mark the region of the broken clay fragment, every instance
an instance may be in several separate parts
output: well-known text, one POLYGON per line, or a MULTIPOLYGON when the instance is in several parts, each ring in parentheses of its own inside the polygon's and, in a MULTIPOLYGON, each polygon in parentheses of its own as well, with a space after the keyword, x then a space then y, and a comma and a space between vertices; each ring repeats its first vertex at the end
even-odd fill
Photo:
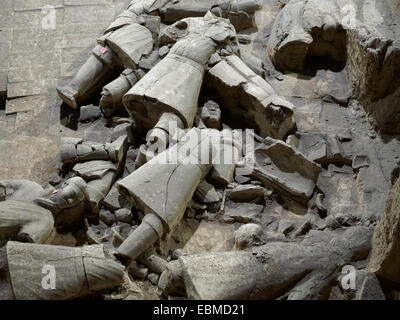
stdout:
POLYGON ((278 95, 271 85, 253 71, 236 55, 230 55, 224 59, 209 70, 208 75, 209 80, 207 84, 220 99, 222 101, 226 111, 233 118, 242 122, 246 121, 252 125, 263 136, 270 136, 277 139, 283 139, 288 133, 294 129, 295 123, 293 119, 294 105, 282 97, 278 95))
POLYGON ((321 169, 318 165, 284 142, 270 138, 266 138, 263 145, 262 144, 255 149, 254 156, 255 164, 254 168, 248 167, 249 175, 263 182, 265 186, 283 193, 301 202, 308 202, 311 198, 314 192, 315 186, 320 173, 321 169))
POLYGON ((23 201, 9 200, 0 202, 0 239, 14 239, 23 242, 44 243, 51 235, 54 225, 54 219, 52 213, 48 210, 32 203, 23 201))

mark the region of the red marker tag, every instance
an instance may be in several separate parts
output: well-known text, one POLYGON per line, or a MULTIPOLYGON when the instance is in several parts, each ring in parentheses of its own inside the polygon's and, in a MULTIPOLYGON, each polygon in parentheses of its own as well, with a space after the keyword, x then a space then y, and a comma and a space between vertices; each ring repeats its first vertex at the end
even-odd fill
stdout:
POLYGON ((59 190, 57 189, 53 191, 52 194, 54 194, 58 193, 59 190))
POLYGON ((105 47, 101 47, 100 50, 101 54, 102 54, 106 53, 108 49, 105 47))

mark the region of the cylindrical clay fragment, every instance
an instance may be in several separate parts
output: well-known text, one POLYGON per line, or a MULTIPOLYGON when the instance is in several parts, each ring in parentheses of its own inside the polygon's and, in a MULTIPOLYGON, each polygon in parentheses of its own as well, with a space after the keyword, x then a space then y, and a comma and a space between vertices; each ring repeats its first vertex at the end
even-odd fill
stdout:
POLYGON ((11 241, 7 243, 7 259, 12 288, 16 300, 61 300, 72 299, 86 296, 98 291, 118 286, 122 281, 124 268, 121 264, 114 260, 106 257, 103 245, 98 245, 79 247, 70 247, 32 244, 22 243, 11 241))

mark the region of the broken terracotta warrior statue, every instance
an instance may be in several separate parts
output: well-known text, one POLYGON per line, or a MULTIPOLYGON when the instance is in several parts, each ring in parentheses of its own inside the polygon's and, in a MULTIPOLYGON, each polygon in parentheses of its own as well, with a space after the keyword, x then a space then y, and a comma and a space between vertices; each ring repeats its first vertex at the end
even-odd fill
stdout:
POLYGON ((133 231, 118 249, 116 255, 121 261, 128 263, 134 260, 159 239, 167 237, 181 220, 194 193, 201 182, 206 176, 213 173, 213 159, 222 152, 225 157, 218 158, 218 161, 214 167, 218 174, 229 183, 233 181, 233 175, 236 164, 242 152, 241 145, 238 145, 233 137, 224 136, 224 132, 212 129, 201 129, 193 128, 180 138, 177 143, 155 157, 128 176, 117 183, 120 193, 124 195, 139 209, 146 214, 139 227, 133 231))
POLYGON ((203 16, 210 10, 218 16, 230 19, 237 30, 254 27, 254 12, 261 7, 257 0, 234 0, 220 1, 216 0, 194 1, 144 0, 132 0, 128 7, 105 31, 103 36, 98 39, 97 46, 93 49, 92 54, 68 85, 57 89, 60 96, 70 107, 75 108, 103 86, 100 104, 105 115, 110 116, 117 110, 123 108, 122 101, 123 95, 150 69, 160 61, 161 52, 158 40, 161 18, 164 23, 172 23, 191 16, 203 16), (112 81, 111 75, 115 71, 119 71, 120 76, 112 81))
MULTIPOLYGON (((180 220, 197 187, 209 172, 215 182, 225 184, 232 182, 235 165, 242 154, 241 146, 237 148, 232 142, 222 144, 222 149, 231 153, 231 158, 228 164, 185 164, 182 158, 188 156, 183 154, 174 162, 162 162, 166 155, 171 155, 181 147, 179 143, 169 148, 169 141, 177 134, 178 130, 189 130, 188 136, 195 121, 200 93, 207 72, 209 72, 210 84, 222 96, 239 94, 235 98, 248 108, 247 112, 242 111, 241 115, 250 118, 258 124, 259 133, 281 139, 294 128, 293 114, 294 106, 289 102, 279 97, 273 89, 265 80, 255 73, 241 60, 239 47, 235 29, 230 21, 207 12, 204 17, 185 18, 167 27, 158 35, 158 45, 170 48, 165 57, 131 86, 125 86, 122 100, 127 112, 134 119, 136 132, 146 136, 147 144, 141 147, 139 158, 144 158, 137 167, 142 166, 118 183, 119 190, 129 198, 138 209, 146 213, 142 223, 119 248, 117 256, 122 260, 133 261, 157 240, 169 234, 180 220), (161 150, 167 150, 154 158, 147 153, 156 145, 161 150), (211 56, 219 56, 219 63, 210 63, 211 56), (234 92, 229 92, 230 88, 234 88, 234 92)), ((151 51, 147 44, 152 42, 151 32, 139 24, 133 24, 106 35, 106 41, 112 49, 103 49, 103 55, 110 55, 115 51, 126 62, 125 67, 135 68, 129 54, 123 53, 122 43, 133 41, 132 34, 128 29, 142 30, 142 34, 146 34, 149 41, 135 42, 144 46, 129 48, 137 55, 146 55, 151 51), (120 36, 120 47, 114 46, 120 36)), ((210 137, 224 135, 217 130, 205 129, 210 137)), ((214 153, 211 145, 206 147, 202 146, 200 153, 214 153)), ((241 109, 230 101, 226 101, 235 110, 241 109)), ((81 71, 87 74, 83 66, 81 71)), ((78 72, 77 78, 81 78, 78 72)))

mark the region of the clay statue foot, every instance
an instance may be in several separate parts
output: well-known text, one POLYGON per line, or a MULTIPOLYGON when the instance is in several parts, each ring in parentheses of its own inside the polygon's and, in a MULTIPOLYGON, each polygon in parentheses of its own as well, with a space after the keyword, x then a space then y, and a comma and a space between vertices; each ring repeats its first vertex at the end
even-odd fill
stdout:
POLYGON ((78 105, 76 99, 78 95, 78 92, 69 86, 65 86, 63 87, 57 88, 57 91, 59 95, 65 103, 71 107, 71 108, 76 109, 78 108, 78 105))

